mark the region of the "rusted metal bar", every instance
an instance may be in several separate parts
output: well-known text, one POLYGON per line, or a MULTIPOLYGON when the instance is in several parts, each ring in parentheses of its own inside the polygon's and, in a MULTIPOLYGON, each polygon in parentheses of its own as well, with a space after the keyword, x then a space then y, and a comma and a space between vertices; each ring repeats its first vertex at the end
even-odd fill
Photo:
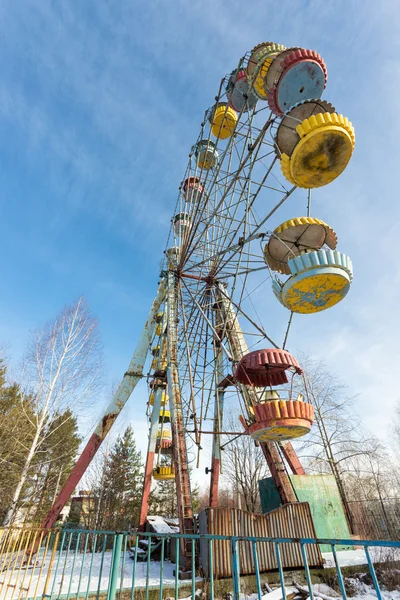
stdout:
POLYGON ((149 500, 152 478, 154 459, 156 448, 157 435, 158 429, 162 395, 165 389, 159 386, 155 391, 154 398, 154 403, 151 418, 148 447, 145 469, 141 504, 140 513, 139 526, 141 529, 144 527, 148 514, 149 500))
MULTIPOLYGON (((228 338, 232 355, 237 362, 243 357, 242 356, 248 353, 248 349, 247 344, 240 327, 234 308, 222 283, 216 281, 216 295, 219 308, 225 321, 226 334, 228 338)), ((276 485, 282 503, 285 504, 297 501, 291 482, 286 472, 285 466, 274 441, 266 443, 261 443, 261 447, 276 485)), ((238 384, 248 411, 251 414, 254 404, 258 401, 256 392, 253 388, 238 384)))
POLYGON ((232 375, 228 375, 219 382, 218 387, 221 389, 226 389, 227 387, 231 387, 235 386, 235 382, 232 375))
MULTIPOLYGON (((199 433, 203 434, 216 435, 214 434, 221 435, 236 435, 240 436, 249 434, 246 431, 236 432, 222 430, 220 431, 208 431, 200 430, 199 433)), ((196 431, 192 430, 186 430, 187 433, 193 433, 196 431)))
POLYGON ((305 475, 306 473, 291 443, 289 442, 279 442, 279 446, 284 456, 284 457, 292 471, 293 474, 298 475, 305 475))
MULTIPOLYGON (((227 337, 232 357, 237 363, 248 351, 248 347, 239 324, 236 313, 228 295, 226 292, 224 284, 220 282, 216 282, 215 287, 218 310, 218 314, 220 314, 221 323, 218 325, 221 330, 221 335, 227 337)), ((254 401, 252 399, 251 389, 250 391, 243 385, 239 384, 239 388, 242 394, 243 399, 249 413, 253 410, 254 401)), ((228 380, 225 384, 229 385, 228 380)))
POLYGON ((200 281, 208 282, 208 278, 206 277, 202 277, 198 276, 188 273, 183 272, 179 274, 182 277, 200 281))
MULTIPOLYGON (((224 388, 220 389, 217 382, 215 393, 214 418, 214 430, 212 452, 211 475, 210 488, 209 505, 212 509, 218 506, 218 500, 219 478, 221 470, 221 451, 220 432, 223 419, 224 395, 224 388)), ((221 347, 216 347, 216 382, 220 381, 223 377, 223 356, 221 347)))
MULTIPOLYGON (((81 455, 47 515, 41 525, 43 529, 48 530, 53 526, 61 511, 66 504, 107 434, 142 376, 145 363, 150 343, 153 335, 157 313, 165 297, 166 285, 164 277, 160 284, 143 330, 134 352, 127 371, 124 375, 121 383, 115 393, 113 398, 86 445, 81 455)), ((33 554, 37 552, 37 547, 33 549, 33 554)))
MULTIPOLYGON (((167 295, 167 357, 168 363, 167 374, 170 402, 171 422, 173 445, 173 456, 180 532, 186 534, 194 534, 194 523, 186 443, 183 423, 182 404, 179 376, 177 347, 178 333, 178 281, 176 271, 176 264, 172 263, 168 272, 167 295)), ((184 571, 190 570, 191 560, 191 544, 182 539, 181 549, 184 559, 184 571)))
POLYGON ((282 504, 287 504, 297 502, 297 498, 275 443, 271 442, 267 443, 263 442, 260 445, 267 462, 268 466, 277 488, 282 504))
POLYGON ((189 348, 188 325, 185 314, 185 311, 183 307, 183 300, 182 287, 180 290, 180 296, 182 307, 182 316, 183 324, 186 346, 186 351, 188 370, 188 374, 190 385, 190 402, 192 407, 193 415, 193 421, 195 437, 195 441, 198 447, 200 446, 200 436, 198 432, 198 426, 197 413, 196 400, 194 390, 194 383, 193 370, 191 362, 191 357, 189 348))

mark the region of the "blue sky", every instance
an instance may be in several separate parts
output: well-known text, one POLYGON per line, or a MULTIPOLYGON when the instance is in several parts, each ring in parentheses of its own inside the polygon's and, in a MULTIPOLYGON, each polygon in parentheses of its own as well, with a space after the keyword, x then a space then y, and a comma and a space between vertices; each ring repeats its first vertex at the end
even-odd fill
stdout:
MULTIPOLYGON (((339 237, 339 249, 353 258, 355 279, 348 297, 338 306, 321 314, 295 318, 289 347, 326 357, 328 368, 339 373, 352 393, 359 393, 357 405, 366 425, 384 438, 388 433, 394 404, 399 396, 396 373, 400 329, 398 315, 399 265, 397 255, 399 224, 398 164, 400 68, 400 5, 394 1, 266 1, 166 0, 138 1, 76 0, 3 0, 0 10, 0 252, 2 258, 0 306, 0 340, 10 343, 14 363, 19 360, 29 331, 56 313, 64 305, 83 293, 100 322, 109 381, 117 380, 124 372, 156 290, 159 266, 180 182, 205 109, 211 105, 222 76, 231 71, 242 54, 264 40, 318 50, 328 65, 328 84, 324 96, 352 121, 356 129, 356 150, 347 171, 334 183, 313 193, 312 213, 332 225, 339 237)), ((256 306, 266 323, 284 323, 288 316, 267 287, 256 306)), ((119 429, 132 419, 136 430, 144 432, 144 395, 139 392, 121 418, 119 429)), ((293 217, 303 213, 292 203, 293 217)))

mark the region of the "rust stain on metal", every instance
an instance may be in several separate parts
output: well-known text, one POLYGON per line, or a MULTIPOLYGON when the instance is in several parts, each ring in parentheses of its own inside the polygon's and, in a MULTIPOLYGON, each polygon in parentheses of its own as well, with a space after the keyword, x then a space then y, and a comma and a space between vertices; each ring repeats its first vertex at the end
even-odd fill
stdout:
MULTIPOLYGON (((189 534, 194 532, 194 525, 187 454, 186 443, 182 415, 182 404, 179 377, 177 351, 177 342, 178 334, 177 330, 178 320, 177 306, 178 292, 178 282, 176 273, 171 269, 168 273, 167 312, 167 347, 168 369, 168 379, 170 402, 173 445, 173 454, 179 523, 181 533, 189 534)), ((191 561, 191 541, 181 539, 181 549, 184 559, 184 570, 190 569, 191 561)))
POLYGON ((297 502, 296 496, 289 478, 284 465, 281 459, 275 443, 271 442, 267 443, 263 442, 260 445, 267 462, 273 478, 276 484, 279 495, 283 504, 297 502))
POLYGON ((291 443, 289 442, 279 442, 279 446, 288 464, 291 469, 293 474, 298 475, 305 475, 306 473, 291 443))
MULTIPOLYGON (((226 325, 226 334, 229 340, 231 351, 234 358, 237 362, 241 361, 244 355, 248 355, 248 349, 247 344, 240 327, 234 308, 221 284, 217 282, 216 286, 217 304, 224 317, 226 325)), ((285 466, 281 458, 276 446, 272 441, 268 443, 261 443, 262 450, 266 459, 272 475, 276 483, 278 492, 283 504, 297 501, 292 485, 286 471, 285 466)), ((239 388, 250 415, 254 412, 254 407, 258 401, 257 394, 253 387, 248 387, 243 384, 239 384, 239 388)), ((284 351, 271 349, 271 356, 291 365, 297 366, 297 361, 288 353, 284 351)), ((242 416, 241 421, 246 429, 246 421, 242 416)))

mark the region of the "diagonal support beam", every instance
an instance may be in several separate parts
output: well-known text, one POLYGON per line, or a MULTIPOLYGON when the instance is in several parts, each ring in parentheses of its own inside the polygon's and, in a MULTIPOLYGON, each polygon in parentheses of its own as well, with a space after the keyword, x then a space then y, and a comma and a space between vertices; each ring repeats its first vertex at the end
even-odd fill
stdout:
POLYGON ((165 297, 166 285, 164 277, 160 284, 143 330, 138 342, 127 370, 121 382, 105 412, 75 465, 71 473, 41 525, 42 529, 48 530, 52 527, 72 494, 109 431, 137 384, 143 376, 143 370, 154 330, 157 313, 165 297))
POLYGON ((305 475, 306 473, 291 443, 289 442, 279 442, 279 447, 293 474, 298 475, 305 475))
POLYGON ((213 438, 212 454, 211 473, 209 504, 210 508, 214 508, 218 506, 219 477, 221 472, 221 446, 220 433, 222 429, 224 401, 224 388, 219 388, 219 383, 223 378, 223 357, 221 349, 218 345, 216 351, 216 385, 215 396, 214 415, 213 438))
MULTIPOLYGON (((173 455, 180 533, 189 534, 194 534, 194 524, 186 443, 183 423, 181 389, 180 388, 177 347, 178 343, 178 281, 176 272, 170 268, 168 272, 167 297, 167 375, 170 403, 173 446, 173 455)), ((184 559, 184 571, 189 570, 191 565, 191 545, 190 540, 181 538, 181 549, 184 559)))
POLYGON ((140 509, 139 528, 144 528, 148 513, 150 492, 151 488, 154 459, 156 450, 157 434, 159 426, 159 420, 163 388, 160 387, 156 389, 154 396, 154 403, 151 418, 148 447, 145 469, 141 505, 140 509))
MULTIPOLYGON (((238 361, 248 352, 248 347, 240 326, 234 307, 222 283, 216 281, 216 296, 218 301, 218 305, 225 322, 226 332, 229 342, 231 353, 235 360, 238 361)), ((261 447, 268 464, 272 476, 276 484, 279 495, 283 504, 295 502, 297 501, 293 488, 278 450, 277 445, 273 442, 262 443, 261 447)), ((253 407, 257 401, 257 396, 255 390, 240 384, 239 387, 248 410, 251 413, 253 407)))

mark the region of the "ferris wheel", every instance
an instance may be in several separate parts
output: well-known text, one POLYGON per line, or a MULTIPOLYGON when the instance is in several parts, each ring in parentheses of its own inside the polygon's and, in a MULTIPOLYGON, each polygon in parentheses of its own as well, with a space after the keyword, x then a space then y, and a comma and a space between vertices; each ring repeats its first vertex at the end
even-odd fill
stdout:
MULTIPOLYGON (((314 51, 264 42, 246 54, 221 82, 213 105, 205 111, 198 138, 194 141, 179 190, 161 269, 159 288, 134 356, 112 401, 43 524, 46 529, 52 525, 138 381, 146 376, 149 390, 149 435, 140 523, 146 520, 151 481, 175 480, 181 533, 194 531, 187 447, 189 442, 199 456, 205 434, 213 432, 210 478, 210 506, 217 506, 221 455, 221 436, 226 430, 225 406, 241 407, 238 428, 260 444, 283 502, 296 501, 286 470, 285 460, 293 470, 302 468, 289 441, 308 433, 313 423, 313 407, 305 396, 293 394, 295 377, 302 377, 302 367, 287 348, 293 314, 311 314, 332 307, 345 297, 352 281, 351 258, 337 250, 337 235, 330 226, 311 214, 311 189, 327 185, 342 173, 351 158, 355 142, 353 125, 322 97, 328 77, 324 60, 314 51), (283 340, 272 339, 257 314, 264 308, 254 304, 251 292, 263 284, 265 306, 280 302, 289 312, 283 340), (297 188, 302 189, 303 209, 271 231, 268 223, 297 188), (151 360, 146 374, 146 356, 150 350, 151 360), (265 280, 271 290, 265 292, 265 280)), ((187 556, 191 549, 183 548, 187 556)))

